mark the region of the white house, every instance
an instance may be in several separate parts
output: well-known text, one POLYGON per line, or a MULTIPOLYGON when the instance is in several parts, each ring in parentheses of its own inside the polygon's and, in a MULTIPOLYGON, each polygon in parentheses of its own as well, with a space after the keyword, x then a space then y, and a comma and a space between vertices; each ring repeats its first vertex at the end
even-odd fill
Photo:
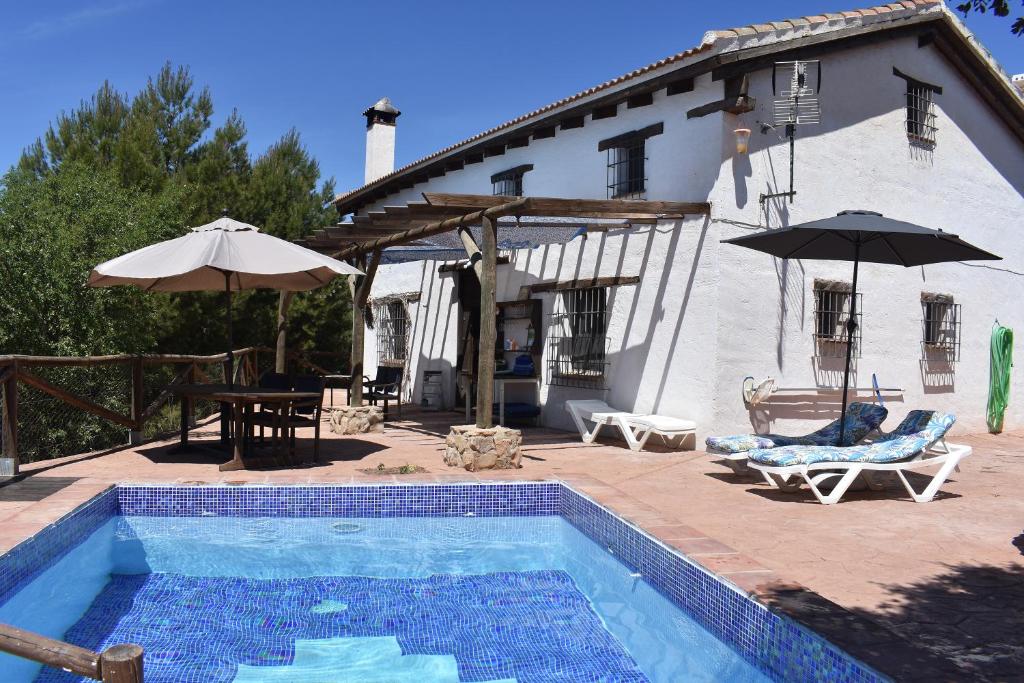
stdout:
MULTIPOLYGON (((989 374, 989 339, 994 322, 1024 331, 1024 243, 1016 233, 1024 207, 1024 101, 988 52, 940 2, 917 1, 706 33, 700 45, 556 102, 392 172, 397 109, 368 110, 367 185, 336 198, 341 215, 357 215, 418 200, 427 192, 603 199, 615 196, 711 203, 711 215, 640 225, 591 229, 500 253, 509 261, 498 266, 498 302, 538 299, 540 325, 535 334, 543 424, 569 428, 564 399, 599 396, 620 409, 691 418, 705 435, 757 428, 796 432, 837 414, 845 344, 838 339, 849 303, 850 263, 781 260, 720 242, 751 231, 825 217, 847 209, 867 209, 956 234, 1005 260, 908 268, 866 264, 860 270, 861 313, 855 387, 868 388, 876 375, 896 421, 910 408, 935 408, 957 413, 960 430, 984 431, 989 374), (774 109, 792 74, 792 60, 804 60, 808 87, 820 86, 820 122, 797 126, 792 147, 774 109), (746 376, 775 378, 779 391, 755 409, 743 403, 740 386, 746 376), (609 286, 553 291, 550 286, 597 279, 609 286), (747 152, 738 151, 738 130, 751 130, 747 152)), ((455 406, 457 378, 474 283, 472 270, 451 267, 455 254, 440 254, 446 261, 420 260, 381 265, 370 295, 377 319, 367 332, 366 373, 373 376, 379 358, 405 367, 407 401, 420 402, 424 371, 440 371, 444 405, 455 406)), ((533 320, 515 326, 510 320, 503 335, 521 349, 504 354, 510 362, 526 348, 533 320)), ((1007 415, 1008 428, 1024 420, 1024 407, 1014 402, 1007 415)), ((1024 383, 1017 372, 1010 395, 1020 397, 1024 383)), ((529 392, 514 400, 535 401, 529 392)))

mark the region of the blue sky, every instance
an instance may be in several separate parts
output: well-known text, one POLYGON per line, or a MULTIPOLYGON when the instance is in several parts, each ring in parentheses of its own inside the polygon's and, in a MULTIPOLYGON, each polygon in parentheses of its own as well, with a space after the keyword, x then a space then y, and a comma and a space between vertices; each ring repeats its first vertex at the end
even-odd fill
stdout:
MULTIPOLYGON (((250 150, 258 154, 289 128, 296 126, 326 176, 335 176, 340 191, 362 184, 364 132, 360 111, 387 94, 404 113, 399 120, 396 162, 401 165, 512 117, 698 43, 705 30, 872 5, 866 0, 778 0, 771 2, 566 2, 523 0, 512 2, 307 2, 155 0, 57 0, 31 3, 6 0, 0 30, 0 88, 0 167, 7 168, 60 110, 72 108, 108 78, 120 91, 135 93, 167 60, 190 67, 197 83, 211 88, 218 123, 236 107, 248 125, 250 150)), ((1009 34, 1010 19, 973 15, 967 22, 1011 74, 1024 72, 1024 39, 1009 34)))

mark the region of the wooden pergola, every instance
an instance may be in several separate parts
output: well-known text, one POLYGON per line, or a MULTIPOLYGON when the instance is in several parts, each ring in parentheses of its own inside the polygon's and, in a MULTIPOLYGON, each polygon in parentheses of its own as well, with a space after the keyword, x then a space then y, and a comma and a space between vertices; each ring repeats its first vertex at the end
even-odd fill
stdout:
MULTIPOLYGON (((361 405, 365 322, 363 311, 384 249, 402 246, 431 246, 430 238, 446 233, 457 234, 480 284, 480 328, 478 341, 476 409, 477 427, 493 427, 492 405, 493 397, 496 295, 497 231, 500 217, 515 217, 517 226, 548 227, 572 227, 594 230, 655 224, 660 220, 678 220, 690 215, 708 215, 710 203, 611 199, 607 200, 424 193, 422 202, 411 202, 401 206, 385 206, 380 210, 354 216, 351 221, 318 230, 301 244, 351 262, 366 274, 351 279, 353 308, 351 401, 355 405, 361 405), (481 238, 479 245, 469 229, 480 225, 481 238)), ((288 302, 282 295, 279 323, 279 348, 283 343, 283 324, 288 302)))

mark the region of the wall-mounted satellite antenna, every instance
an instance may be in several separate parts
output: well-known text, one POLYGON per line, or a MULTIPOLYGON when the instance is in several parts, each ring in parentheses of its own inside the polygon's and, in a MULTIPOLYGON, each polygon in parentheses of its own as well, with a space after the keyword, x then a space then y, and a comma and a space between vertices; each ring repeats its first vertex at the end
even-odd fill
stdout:
POLYGON ((762 124, 762 131, 784 127, 785 135, 789 138, 790 154, 790 184, 789 191, 760 196, 762 201, 774 197, 788 197, 791 203, 795 195, 794 179, 795 139, 797 127, 820 123, 820 105, 821 69, 819 60, 812 61, 794 61, 776 62, 773 66, 772 75, 773 99, 773 124, 762 124))

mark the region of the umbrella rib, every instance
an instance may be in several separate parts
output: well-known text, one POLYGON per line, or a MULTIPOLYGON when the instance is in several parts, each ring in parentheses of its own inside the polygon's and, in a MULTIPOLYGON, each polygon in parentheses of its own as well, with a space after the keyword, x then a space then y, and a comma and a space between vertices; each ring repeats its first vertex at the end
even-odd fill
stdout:
POLYGON ((792 258, 795 253, 805 248, 817 240, 825 236, 826 232, 819 232, 811 238, 799 246, 791 250, 783 256, 781 258, 787 259, 792 258))
POLYGON ((908 265, 895 248, 890 242, 887 235, 882 235, 881 238, 883 242, 886 246, 892 253, 902 266, 908 267, 908 265))

